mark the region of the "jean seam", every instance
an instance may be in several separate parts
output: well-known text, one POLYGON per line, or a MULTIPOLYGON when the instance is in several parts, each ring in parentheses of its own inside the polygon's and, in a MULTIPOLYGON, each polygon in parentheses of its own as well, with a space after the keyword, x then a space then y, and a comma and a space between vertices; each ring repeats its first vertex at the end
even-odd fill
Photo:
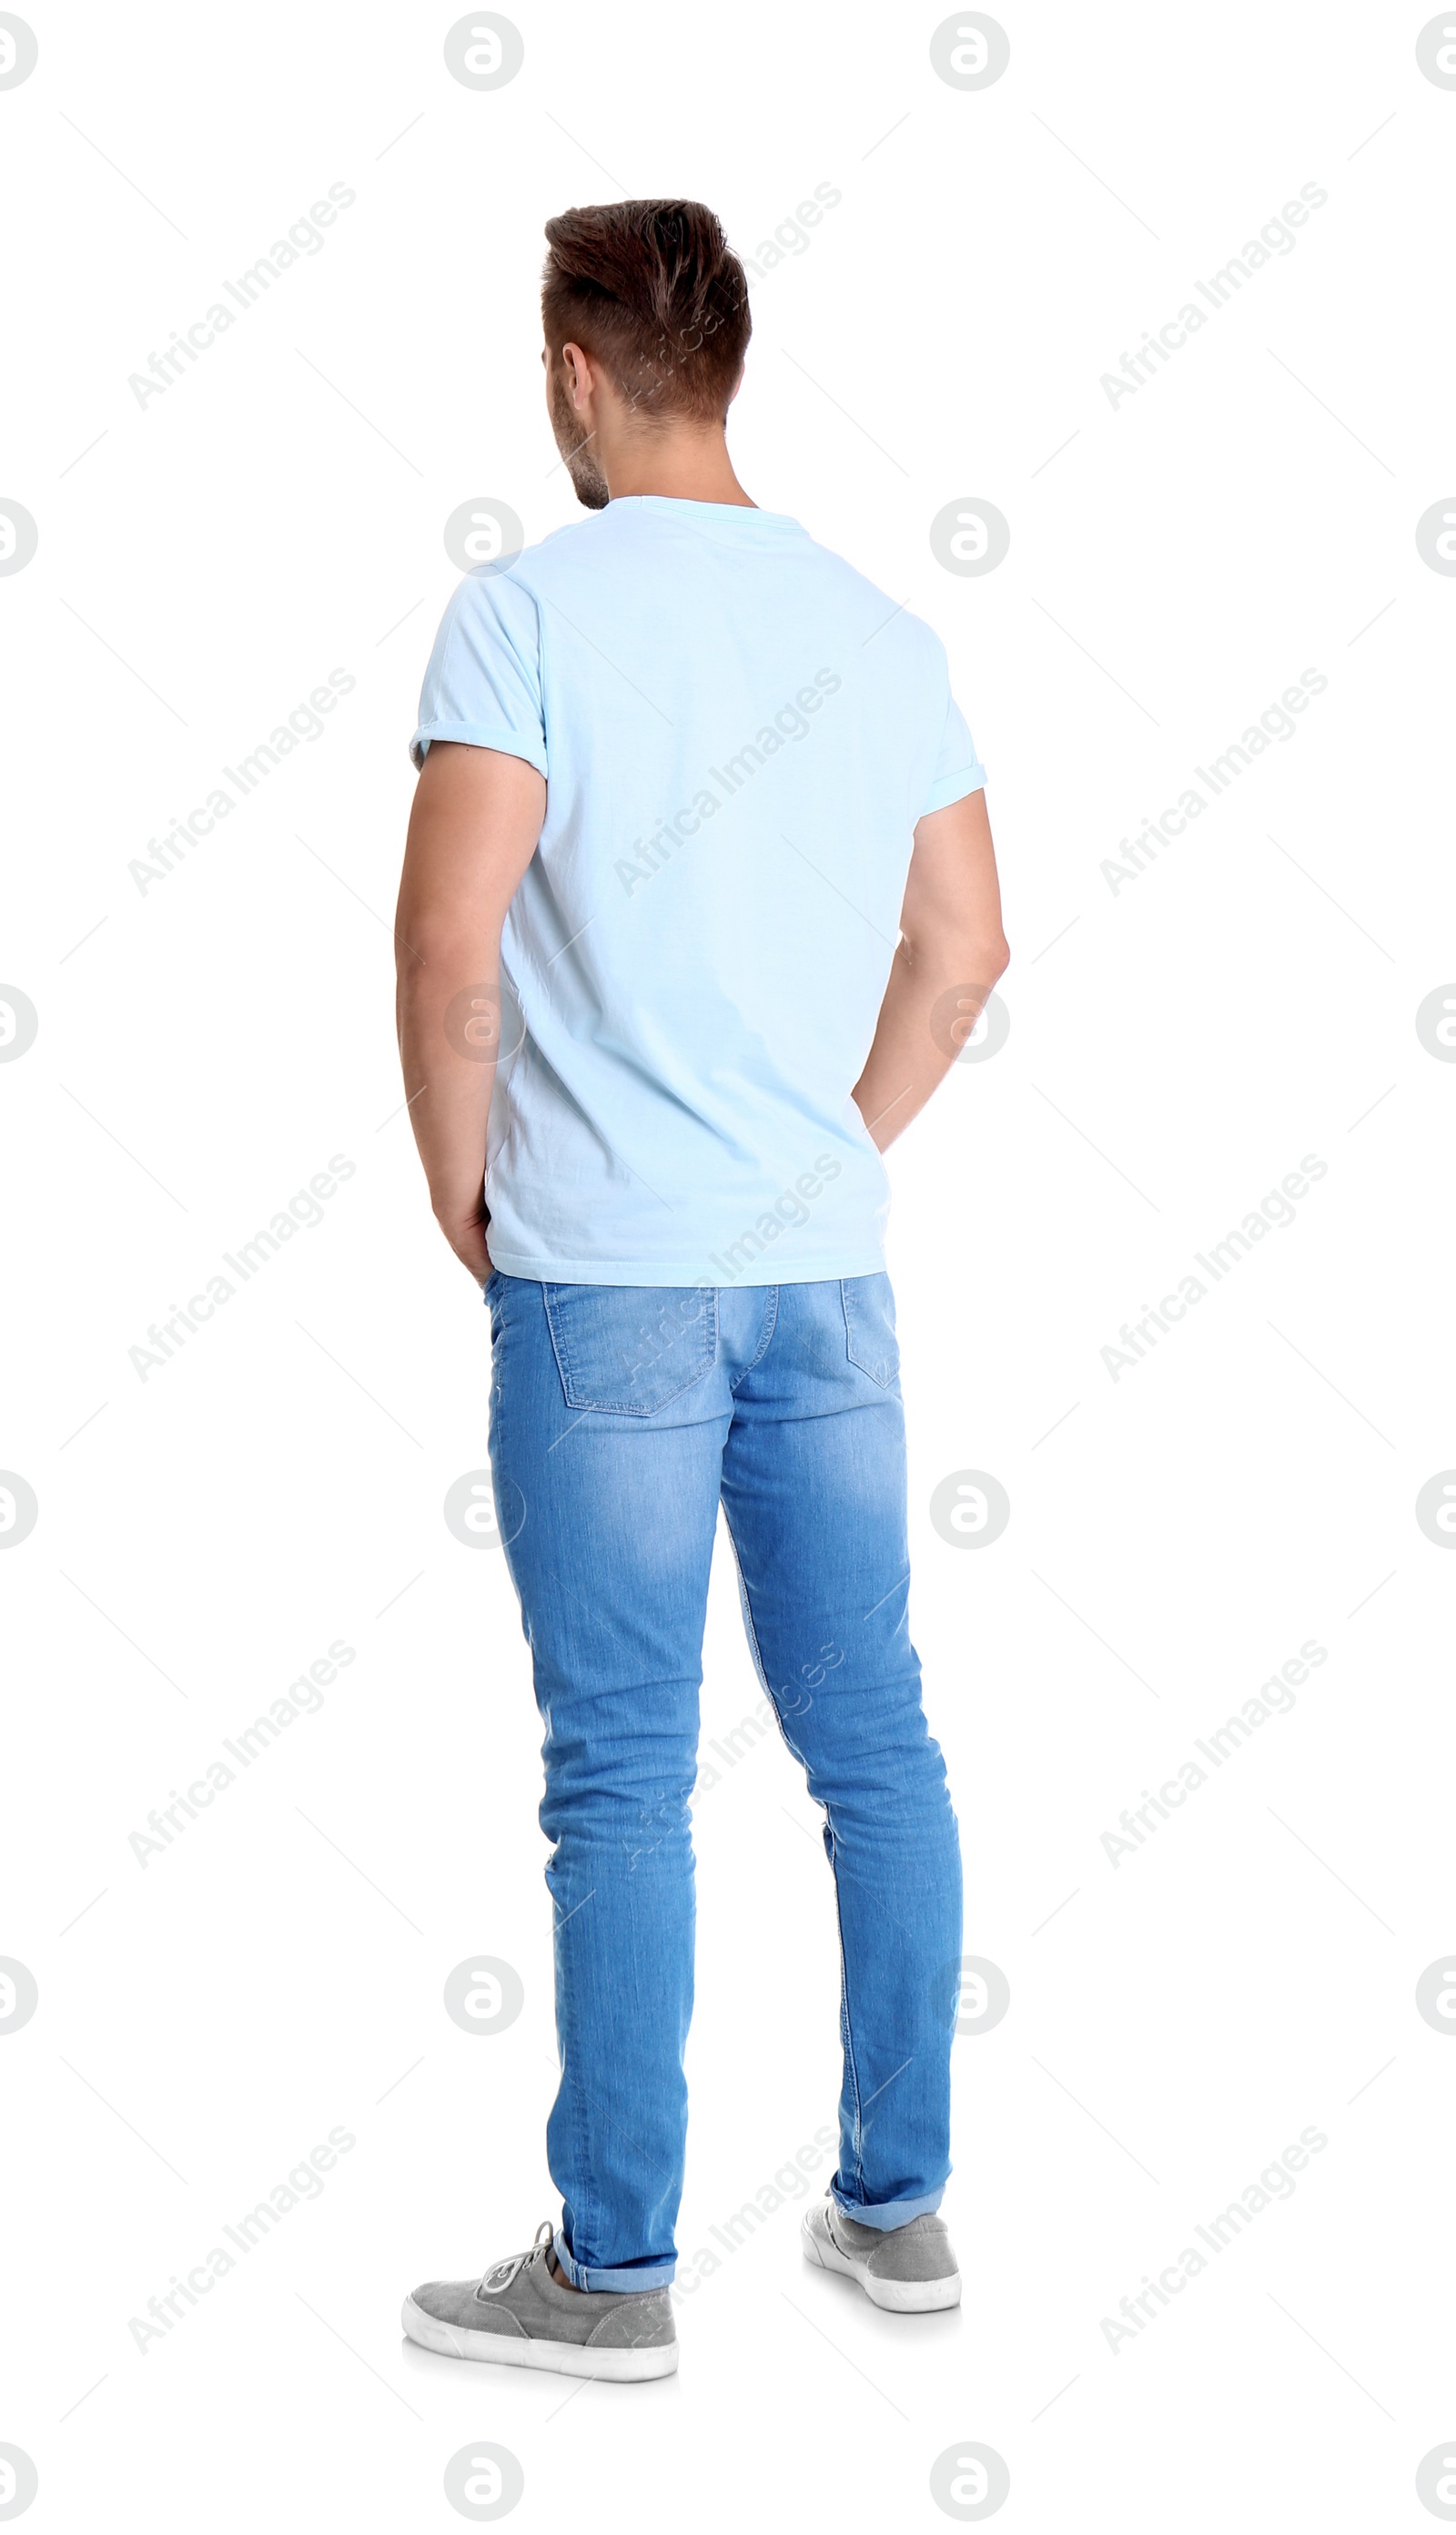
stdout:
MULTIPOLYGON (((586 2119, 582 2090, 570 2072, 576 2038, 575 2031, 567 2036, 563 2050, 560 2084, 570 2090, 570 2119, 575 2141, 575 2161, 580 2189, 574 2196, 574 2218, 589 2242, 592 2236, 591 2218, 597 2194, 591 2155, 590 2126, 586 2119)), ((573 2244, 570 2248, 574 2262, 579 2258, 573 2244)), ((551 1903, 554 1916, 556 1904, 552 1894, 551 1903)))
POLYGON ((793 1742, 788 1733, 777 1698, 767 1678, 731 1519, 725 1505, 724 1516, 739 1585, 741 1605, 752 1658, 757 1675, 772 1709, 784 1746, 807 1773, 809 1764, 806 1757, 793 1742))
MULTIPOLYGON (((589 2105, 598 2117, 599 2125, 637 2150, 656 2173, 671 2177, 676 2169, 664 2165, 625 2124, 616 2120, 579 2080, 571 2079, 564 2069, 563 2083, 571 2085, 575 2113, 581 2125, 579 2135, 585 2141, 589 2135, 585 2108, 589 2105)), ((581 2158, 583 2185, 578 2213, 582 2234, 591 2234, 584 2222, 584 2213, 592 2212, 592 2201, 587 2195, 594 2195, 597 2208, 605 2207, 605 2201, 597 2187, 596 2170, 584 2152, 581 2158)), ((628 2266, 586 2262, 580 2266, 587 2270, 628 2266)), ((580 2260, 572 2247, 573 2260, 580 2260)), ((661 2258, 677 2260, 676 2254, 661 2258)))
POLYGON ((836 1928, 841 1969, 841 2007, 845 2063, 851 2080, 854 2102, 855 2182, 863 2197, 864 2186, 863 2150, 863 2109, 849 2003, 847 1964, 844 1948, 835 1841, 826 1807, 826 1833, 830 1866, 834 1884, 836 1928))
MULTIPOLYGON (((863 2126, 861 2093, 849 2008, 847 1968, 844 1950, 837 1865, 832 1827, 825 1805, 825 1841, 834 1885, 836 1929, 841 1971, 841 2022, 844 2057, 853 2092, 856 2180, 863 2193, 862 2133, 863 2126)), ((775 1716, 783 1742, 807 1773, 808 1762, 790 1739, 776 1697, 768 1681, 733 1527, 725 1507, 725 1521, 737 1571, 746 1630, 756 1670, 775 1716)))
POLYGON ((776 1285, 770 1289, 770 1298, 766 1316, 766 1326, 759 1345, 753 1358, 730 1388, 731 1393, 736 1397, 739 1387, 762 1361, 775 1331, 780 1290, 776 1285))

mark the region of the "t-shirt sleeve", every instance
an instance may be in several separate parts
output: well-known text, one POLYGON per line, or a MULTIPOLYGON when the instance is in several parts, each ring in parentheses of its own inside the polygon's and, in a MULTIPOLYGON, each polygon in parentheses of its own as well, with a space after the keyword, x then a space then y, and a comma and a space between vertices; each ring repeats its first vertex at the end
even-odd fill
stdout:
POLYGON ((969 728, 947 685, 943 727, 937 756, 930 789, 918 815, 923 816, 944 807, 984 786, 986 779, 969 728))
POLYGON ((539 617, 530 592, 504 572, 475 574, 460 584, 445 612, 420 692, 419 723, 408 750, 417 769, 434 740, 460 742, 519 756, 546 775, 548 771, 542 693, 539 617))

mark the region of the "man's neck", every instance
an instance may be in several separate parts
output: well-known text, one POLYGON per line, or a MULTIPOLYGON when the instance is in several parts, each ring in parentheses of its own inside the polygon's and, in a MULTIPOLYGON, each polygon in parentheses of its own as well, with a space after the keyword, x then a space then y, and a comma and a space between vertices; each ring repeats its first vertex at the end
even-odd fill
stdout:
POLYGON ((600 460, 612 499, 646 496, 744 507, 757 507, 736 478, 722 430, 698 431, 679 427, 635 438, 600 460))

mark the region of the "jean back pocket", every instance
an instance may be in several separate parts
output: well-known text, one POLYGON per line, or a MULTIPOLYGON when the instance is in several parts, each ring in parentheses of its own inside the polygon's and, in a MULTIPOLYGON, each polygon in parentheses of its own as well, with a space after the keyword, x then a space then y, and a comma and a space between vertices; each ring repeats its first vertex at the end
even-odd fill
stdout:
POLYGON ((574 1409, 645 1417, 656 1413, 706 1376, 716 1356, 716 1298, 712 1289, 549 1283, 543 1285, 546 1316, 567 1404, 574 1409))
POLYGON ((887 1274, 881 1273, 840 1280, 849 1360, 882 1388, 890 1389, 899 1373, 899 1356, 892 1290, 887 1274))

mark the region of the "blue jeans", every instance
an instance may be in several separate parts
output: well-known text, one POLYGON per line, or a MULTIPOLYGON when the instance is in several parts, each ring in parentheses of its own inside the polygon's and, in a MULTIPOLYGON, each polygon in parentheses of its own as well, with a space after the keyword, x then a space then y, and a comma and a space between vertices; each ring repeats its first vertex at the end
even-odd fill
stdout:
POLYGON ((495 1272, 486 1283, 493 1346, 490 1445, 498 1521, 520 1603, 541 1715, 561 2080, 547 2128, 548 2164, 564 2202, 556 2258, 569 2279, 586 2289, 647 2289, 672 2280, 688 2115, 683 2060, 693 2004, 695 1900, 691 1821, 707 1585, 720 1500, 737 1558, 746 1628, 758 1676, 825 1819, 823 1837, 836 1891, 842 1962, 840 2141, 833 2195, 861 2223, 890 2229, 938 2207, 948 2173, 949 2058, 959 1986, 961 1892, 958 1836, 940 1753, 922 1714, 919 1663, 909 1638, 905 1453, 891 1289, 884 1275, 765 1287, 664 1288, 544 1283, 495 1272))

